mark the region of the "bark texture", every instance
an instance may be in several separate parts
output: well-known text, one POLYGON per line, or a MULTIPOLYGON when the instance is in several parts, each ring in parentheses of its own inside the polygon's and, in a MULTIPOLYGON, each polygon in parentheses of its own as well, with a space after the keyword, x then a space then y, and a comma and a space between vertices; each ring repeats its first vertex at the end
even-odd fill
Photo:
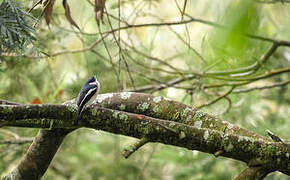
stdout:
POLYGON ((39 130, 39 131, 33 142, 30 146, 27 152, 23 157, 15 169, 14 169, 3 179, 8 180, 36 180, 41 179, 48 167, 64 138, 72 130, 58 129, 52 130, 39 130))

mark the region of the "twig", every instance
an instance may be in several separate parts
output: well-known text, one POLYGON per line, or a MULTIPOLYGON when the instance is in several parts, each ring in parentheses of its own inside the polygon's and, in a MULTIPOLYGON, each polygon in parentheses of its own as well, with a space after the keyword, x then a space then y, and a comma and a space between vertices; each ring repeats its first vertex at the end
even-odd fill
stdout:
POLYGON ((246 78, 225 77, 217 76, 201 76, 203 77, 216 79, 230 81, 254 81, 258 80, 263 79, 277 75, 288 72, 290 72, 290 67, 287 67, 283 68, 267 73, 257 76, 246 78))
POLYGON ((270 85, 263 86, 250 88, 244 89, 237 89, 232 92, 235 93, 243 93, 252 91, 257 90, 261 90, 273 88, 278 87, 282 87, 288 85, 290 82, 290 80, 287 80, 289 81, 275 83, 270 85))
POLYGON ((183 76, 183 75, 182 71, 171 65, 165 61, 160 59, 159 58, 148 55, 143 52, 140 51, 133 46, 130 45, 124 41, 121 42, 124 44, 136 53, 153 61, 155 61, 161 64, 166 66, 171 69, 177 72, 182 76, 183 76))
POLYGON ((171 31, 172 32, 173 32, 179 40, 180 40, 191 50, 192 50, 195 55, 198 56, 198 57, 204 64, 206 61, 198 51, 194 49, 191 45, 182 38, 182 36, 175 31, 170 26, 168 27, 171 31))
POLYGON ((38 0, 28 11, 29 14, 35 7, 41 3, 42 3, 42 0, 38 0))
MULTIPOLYGON (((184 77, 180 77, 161 84, 155 85, 149 85, 138 88, 133 91, 136 92, 142 92, 151 90, 156 91, 158 91, 164 89, 168 87, 170 87, 176 84, 178 84, 187 80, 190 80, 195 78, 197 76, 193 75, 187 75, 184 77)), ((130 91, 132 90, 128 90, 126 91, 130 91)))
POLYGON ((187 1, 188 0, 184 0, 184 4, 182 12, 182 21, 183 19, 186 7, 187 1))
POLYGON ((149 140, 149 139, 144 137, 142 138, 136 143, 132 145, 128 148, 124 149, 123 154, 122 152, 123 157, 127 159, 128 158, 129 158, 131 154, 132 154, 136 151, 141 147, 150 141, 149 140))
POLYGON ((205 104, 203 104, 199 106, 195 107, 198 109, 202 108, 206 106, 209 106, 217 102, 223 98, 224 98, 230 94, 233 90, 235 87, 236 86, 232 86, 230 90, 224 94, 222 95, 221 95, 212 101, 205 104))
MULTIPOLYGON (((121 65, 121 60, 123 60, 128 74, 132 85, 133 87, 134 88, 135 88, 135 84, 130 70, 127 62, 123 54, 122 48, 120 42, 121 38, 120 40, 120 31, 118 31, 118 39, 115 34, 116 33, 112 33, 114 40, 117 45, 119 49, 118 54, 119 57, 118 64, 119 62, 118 67, 118 74, 120 77, 121 65)), ((112 23, 111 22, 110 17, 111 16, 107 15, 107 18, 110 28, 113 29, 112 23)), ((120 20, 120 3, 118 0, 118 12, 119 18, 120 20)), ((120 21, 119 19, 118 22, 119 28, 120 26, 120 21)), ((123 89, 122 85, 121 87, 120 85, 121 89, 120 88, 121 92, 123 89)), ((105 5, 105 9, 107 13, 107 9, 105 5)))
POLYGON ((98 39, 90 45, 86 47, 81 49, 71 50, 66 50, 54 53, 51 53, 41 52, 45 55, 39 56, 34 56, 22 54, 21 55, 6 53, 2 53, 2 56, 13 57, 27 57, 32 59, 36 59, 48 57, 53 57, 65 54, 71 54, 83 52, 88 51, 92 49, 105 38, 110 34, 106 34, 99 39, 98 39))
POLYGON ((117 71, 113 65, 114 65, 112 56, 111 55, 106 43, 103 37, 103 33, 102 33, 100 25, 98 23, 98 29, 100 34, 102 38, 101 37, 104 46, 109 58, 111 64, 114 71, 116 75, 118 87, 119 89, 123 89, 121 83, 120 76, 117 71))

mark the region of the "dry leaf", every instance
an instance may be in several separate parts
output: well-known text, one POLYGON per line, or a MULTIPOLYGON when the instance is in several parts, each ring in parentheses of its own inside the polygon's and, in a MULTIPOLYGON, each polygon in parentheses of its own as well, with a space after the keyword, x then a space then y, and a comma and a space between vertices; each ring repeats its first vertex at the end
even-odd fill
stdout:
POLYGON ((100 19, 102 22, 103 20, 103 16, 105 5, 105 0, 95 0, 95 18, 97 22, 98 26, 99 24, 100 19))
POLYGON ((43 11, 44 15, 47 25, 49 25, 52 17, 53 6, 55 2, 55 0, 46 0, 42 2, 44 6, 44 10, 43 11))
POLYGON ((63 6, 65 10, 65 15, 67 19, 70 23, 72 25, 79 29, 80 29, 74 20, 72 19, 69 6, 67 2, 67 0, 63 0, 63 6))

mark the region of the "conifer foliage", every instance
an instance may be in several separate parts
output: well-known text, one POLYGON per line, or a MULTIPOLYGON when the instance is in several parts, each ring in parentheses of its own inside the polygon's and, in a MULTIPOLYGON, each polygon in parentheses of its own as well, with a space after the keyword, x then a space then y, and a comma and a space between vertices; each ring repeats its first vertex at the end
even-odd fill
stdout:
POLYGON ((17 2, 13 0, 4 0, 0 5, 0 56, 2 52, 19 52, 23 51, 26 46, 32 43, 35 39, 35 32, 34 28, 32 24, 35 19, 33 16, 23 10, 17 2))

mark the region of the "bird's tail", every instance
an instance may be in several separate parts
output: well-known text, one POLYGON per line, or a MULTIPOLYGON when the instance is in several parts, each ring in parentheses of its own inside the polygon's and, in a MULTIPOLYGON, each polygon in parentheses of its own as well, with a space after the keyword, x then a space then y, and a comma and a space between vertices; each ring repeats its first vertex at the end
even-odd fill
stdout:
POLYGON ((73 125, 78 125, 78 120, 81 118, 82 108, 79 107, 78 110, 76 117, 73 122, 73 125))

